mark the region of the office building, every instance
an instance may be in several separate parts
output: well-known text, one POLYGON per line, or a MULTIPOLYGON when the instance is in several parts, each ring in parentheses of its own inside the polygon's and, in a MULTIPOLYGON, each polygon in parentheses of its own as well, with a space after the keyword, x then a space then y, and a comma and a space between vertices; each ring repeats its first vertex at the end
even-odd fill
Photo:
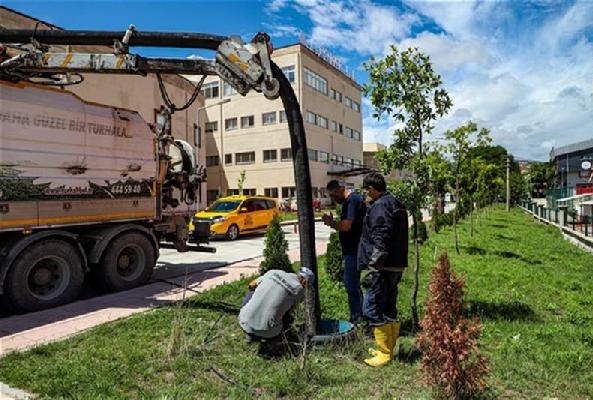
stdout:
MULTIPOLYGON (((280 199, 295 198, 295 181, 288 124, 281 99, 270 101, 259 93, 251 92, 245 96, 238 95, 231 86, 217 77, 208 77, 203 86, 204 106, 199 112, 200 124, 204 126, 208 183, 207 199, 209 203, 221 195, 237 193, 243 171, 242 192, 251 195, 265 195, 280 199)), ((326 197, 325 186, 330 179, 341 179, 348 186, 357 186, 362 180, 361 176, 340 176, 341 172, 362 167, 362 142, 361 87, 348 75, 339 69, 329 56, 313 50, 302 43, 273 50, 272 60, 279 65, 291 83, 300 104, 306 136, 314 197, 326 197)))

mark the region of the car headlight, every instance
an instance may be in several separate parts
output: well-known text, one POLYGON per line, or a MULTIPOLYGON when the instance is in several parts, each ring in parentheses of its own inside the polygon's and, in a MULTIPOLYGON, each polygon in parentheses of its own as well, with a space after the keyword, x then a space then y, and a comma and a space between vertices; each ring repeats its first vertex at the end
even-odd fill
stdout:
POLYGON ((226 221, 227 218, 225 217, 217 217, 212 219, 212 223, 221 223, 225 221, 226 221))

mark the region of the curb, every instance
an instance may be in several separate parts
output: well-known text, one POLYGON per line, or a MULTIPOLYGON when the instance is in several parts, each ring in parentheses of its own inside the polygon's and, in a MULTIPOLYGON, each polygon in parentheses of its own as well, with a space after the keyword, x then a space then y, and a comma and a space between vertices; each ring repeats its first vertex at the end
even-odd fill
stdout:
POLYGON ((33 398, 33 396, 26 392, 19 389, 13 388, 4 383, 0 382, 0 399, 5 400, 28 400, 33 398))

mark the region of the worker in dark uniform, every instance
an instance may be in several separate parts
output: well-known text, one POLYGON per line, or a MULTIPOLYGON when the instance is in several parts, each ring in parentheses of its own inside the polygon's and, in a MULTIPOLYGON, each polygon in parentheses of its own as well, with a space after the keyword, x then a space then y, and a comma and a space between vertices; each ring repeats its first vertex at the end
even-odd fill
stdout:
POLYGON ((397 320, 397 286, 408 263, 408 214, 405 207, 393 196, 386 191, 386 184, 382 175, 378 173, 372 173, 365 176, 363 183, 363 188, 371 200, 364 220, 358 254, 358 264, 361 271, 366 270, 367 274, 364 279, 366 290, 363 301, 363 314, 365 319, 373 329, 377 349, 371 351, 373 357, 364 360, 369 366, 381 366, 391 361, 395 345, 399 334, 400 324, 397 320))

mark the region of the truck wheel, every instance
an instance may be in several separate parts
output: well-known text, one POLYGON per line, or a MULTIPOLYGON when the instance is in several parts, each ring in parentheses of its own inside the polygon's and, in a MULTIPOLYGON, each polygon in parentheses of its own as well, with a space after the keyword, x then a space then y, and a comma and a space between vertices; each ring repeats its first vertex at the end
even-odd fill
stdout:
POLYGON ((234 224, 230 226, 227 231, 226 236, 227 239, 232 241, 237 239, 239 235, 239 229, 237 225, 234 224))
POLYGON ((139 233, 124 233, 112 241, 107 247, 101 261, 98 272, 107 288, 114 291, 127 290, 141 285, 147 282, 151 277, 156 261, 153 246, 149 239, 145 236, 139 233))
POLYGON ((53 239, 47 239, 33 244, 17 257, 8 272, 5 283, 6 293, 11 304, 17 311, 24 312, 35 311, 53 307, 73 301, 78 297, 84 280, 84 274, 81 257, 76 248, 70 244, 61 240, 53 239))

